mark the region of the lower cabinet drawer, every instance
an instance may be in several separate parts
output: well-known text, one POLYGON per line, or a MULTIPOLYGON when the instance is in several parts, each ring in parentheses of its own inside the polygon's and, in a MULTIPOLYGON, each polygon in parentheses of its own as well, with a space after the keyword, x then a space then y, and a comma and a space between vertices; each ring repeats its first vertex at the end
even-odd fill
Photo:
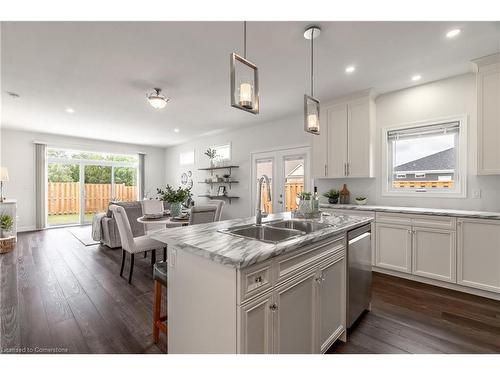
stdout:
POLYGON ((271 269, 271 262, 266 262, 264 263, 255 265, 245 269, 241 272, 240 279, 240 301, 244 301, 249 299, 269 289, 273 286, 272 274, 271 269))
POLYGON ((335 238, 330 241, 315 245, 313 245, 309 248, 302 250, 295 255, 286 255, 286 257, 280 258, 277 259, 275 268, 276 276, 276 282, 279 283, 287 279, 296 275, 305 270, 313 264, 317 265, 321 261, 337 252, 345 251, 346 244, 345 243, 345 236, 335 238))

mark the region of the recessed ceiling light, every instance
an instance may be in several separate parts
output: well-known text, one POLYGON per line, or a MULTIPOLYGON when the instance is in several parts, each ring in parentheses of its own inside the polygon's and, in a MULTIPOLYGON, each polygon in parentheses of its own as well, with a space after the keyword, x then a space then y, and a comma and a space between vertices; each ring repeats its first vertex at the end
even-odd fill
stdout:
POLYGON ((411 78, 412 81, 418 81, 422 78, 421 75, 417 74, 418 75, 413 75, 411 78))
POLYGON ((453 29, 451 30, 446 33, 446 37, 449 38, 453 38, 459 35, 461 31, 460 29, 453 29))
POLYGON ((75 110, 72 108, 68 107, 64 110, 68 113, 71 114, 75 113, 75 110))
POLYGON ((180 131, 180 129, 178 128, 174 128, 174 132, 179 133, 180 131))
POLYGON ((348 66, 345 68, 345 72, 349 74, 354 72, 356 70, 355 66, 348 66))

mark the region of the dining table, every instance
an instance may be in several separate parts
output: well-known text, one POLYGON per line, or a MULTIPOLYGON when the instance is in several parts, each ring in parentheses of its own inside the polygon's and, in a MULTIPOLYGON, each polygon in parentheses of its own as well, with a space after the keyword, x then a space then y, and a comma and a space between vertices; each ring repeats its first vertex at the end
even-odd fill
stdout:
POLYGON ((166 215, 160 218, 146 218, 142 216, 138 218, 137 219, 138 222, 144 224, 163 224, 167 227, 185 226, 189 225, 189 217, 188 215, 185 219, 183 218, 173 218, 169 215, 166 215))

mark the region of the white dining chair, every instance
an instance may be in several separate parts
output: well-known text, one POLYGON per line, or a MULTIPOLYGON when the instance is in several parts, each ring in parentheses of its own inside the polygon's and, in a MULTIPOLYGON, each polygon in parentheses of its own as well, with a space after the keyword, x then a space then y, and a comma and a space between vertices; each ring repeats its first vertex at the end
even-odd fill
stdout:
POLYGON ((151 265, 154 266, 156 259, 156 249, 163 249, 163 260, 166 261, 166 248, 165 244, 159 241, 152 239, 147 235, 134 238, 132 232, 127 216, 126 212, 124 208, 116 205, 110 205, 109 208, 112 211, 116 221, 121 242, 122 250, 122 259, 121 263, 120 276, 122 276, 124 268, 126 255, 127 252, 131 254, 131 259, 128 282, 131 283, 134 265, 135 254, 142 253, 152 250, 151 265))
MULTIPOLYGON (((153 199, 151 200, 145 200, 141 201, 143 215, 150 214, 163 214, 164 210, 164 206, 163 201, 153 199)), ((165 225, 156 223, 145 223, 146 232, 149 233, 163 229, 165 229, 165 225)))
POLYGON ((208 203, 210 205, 216 205, 217 207, 216 215, 215 217, 215 221, 220 221, 224 205, 225 205, 225 202, 223 200, 219 200, 215 199, 213 200, 209 200, 208 203))
POLYGON ((189 225, 193 225, 198 224, 214 222, 216 217, 217 207, 216 205, 202 205, 198 206, 192 206, 189 219, 189 225))

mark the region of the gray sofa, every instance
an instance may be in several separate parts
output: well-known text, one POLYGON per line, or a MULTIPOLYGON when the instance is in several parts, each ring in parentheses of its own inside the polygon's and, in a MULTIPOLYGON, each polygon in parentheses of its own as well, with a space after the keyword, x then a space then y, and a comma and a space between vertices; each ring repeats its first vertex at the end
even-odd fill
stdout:
MULTIPOLYGON (((112 213, 108 207, 107 213, 98 214, 94 217, 92 233, 100 232, 100 235, 93 238, 95 240, 111 248, 117 248, 121 247, 121 243, 117 225, 112 213), (99 224, 101 228, 93 228, 99 224)), ((137 218, 143 216, 141 202, 137 201, 132 202, 110 202, 110 204, 114 204, 122 207, 125 209, 132 231, 134 237, 145 235, 145 228, 143 224, 137 222, 137 218)))

